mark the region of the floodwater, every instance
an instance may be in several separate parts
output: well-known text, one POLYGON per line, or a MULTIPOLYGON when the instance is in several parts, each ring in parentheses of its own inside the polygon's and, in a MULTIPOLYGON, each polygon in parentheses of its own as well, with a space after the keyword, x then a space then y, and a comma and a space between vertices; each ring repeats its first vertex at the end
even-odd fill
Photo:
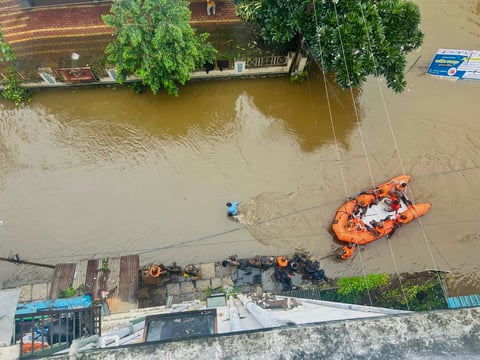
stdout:
MULTIPOLYGON (((437 48, 480 49, 480 1, 444 2, 419 1, 423 18, 424 46, 408 56, 408 89, 399 96, 386 88, 383 81, 371 78, 360 92, 341 91, 317 74, 298 84, 284 78, 196 82, 182 89, 179 98, 135 94, 126 89, 116 90, 110 88, 51 91, 36 94, 33 102, 17 110, 4 101, 0 113, 0 256, 7 257, 19 253, 24 260, 53 264, 83 259, 139 253, 143 262, 186 263, 218 260, 235 253, 241 257, 292 252, 302 246, 320 259, 328 277, 347 276, 375 272, 403 272, 439 268, 453 273, 452 291, 479 291, 480 220, 479 216, 480 160, 480 82, 452 82, 424 74, 437 48), (415 202, 431 202, 433 207, 422 219, 399 229, 391 239, 381 239, 364 247, 351 261, 338 261, 334 255, 342 245, 334 241, 328 229, 337 209, 346 198, 401 173, 413 174, 409 194, 415 202), (240 201, 241 223, 227 219, 225 201, 240 201)), ((50 274, 52 270, 0 263, 3 286, 38 281, 50 274)))

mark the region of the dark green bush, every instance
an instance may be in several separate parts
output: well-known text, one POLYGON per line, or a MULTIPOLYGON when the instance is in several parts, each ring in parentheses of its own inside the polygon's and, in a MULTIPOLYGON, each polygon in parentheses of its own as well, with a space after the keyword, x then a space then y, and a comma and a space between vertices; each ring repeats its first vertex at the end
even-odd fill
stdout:
POLYGON ((354 277, 342 278, 337 281, 338 293, 344 298, 346 302, 351 302, 355 303, 359 303, 364 294, 368 293, 369 290, 375 289, 379 287, 388 286, 390 278, 388 274, 370 274, 365 277, 354 277))

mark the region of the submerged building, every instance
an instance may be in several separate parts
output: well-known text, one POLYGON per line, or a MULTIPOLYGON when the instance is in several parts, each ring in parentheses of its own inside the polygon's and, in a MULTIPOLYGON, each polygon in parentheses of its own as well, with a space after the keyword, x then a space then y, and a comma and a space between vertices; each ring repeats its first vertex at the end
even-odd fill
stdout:
MULTIPOLYGON (((6 42, 10 44, 16 56, 15 66, 16 72, 23 85, 34 88, 87 85, 116 84, 117 74, 114 66, 106 65, 103 57, 106 46, 114 40, 114 29, 103 23, 102 16, 109 13, 113 1, 35 0, 0 0, 0 29, 6 42)), ((293 53, 252 57, 239 55, 239 58, 221 57, 190 74, 190 79, 201 79, 287 75, 294 71, 301 74, 308 59, 304 56, 297 56, 293 53)), ((204 1, 191 0, 189 6, 192 15, 190 23, 193 27, 200 26, 208 26, 209 31, 214 32, 216 28, 225 33, 227 28, 232 36, 237 33, 248 33, 247 28, 235 14, 235 7, 232 0, 217 2, 217 16, 207 17, 204 1)), ((137 76, 128 76, 126 81, 141 81, 137 76)), ((0 69, 0 77, 6 77, 6 69, 0 69)), ((233 36, 230 41, 236 41, 233 36)))

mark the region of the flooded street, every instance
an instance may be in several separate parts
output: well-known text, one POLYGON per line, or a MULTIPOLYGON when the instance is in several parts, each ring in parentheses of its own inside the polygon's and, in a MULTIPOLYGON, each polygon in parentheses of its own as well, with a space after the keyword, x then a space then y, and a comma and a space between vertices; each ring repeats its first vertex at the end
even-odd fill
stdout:
MULTIPOLYGON (((408 56, 407 90, 398 96, 384 86, 384 82, 371 78, 360 92, 341 91, 329 81, 326 89, 320 73, 298 84, 286 78, 196 82, 181 90, 179 99, 165 95, 135 94, 126 89, 116 90, 110 88, 48 91, 35 94, 33 102, 17 110, 4 100, 0 106, 0 229, 0 256, 7 257, 19 253, 23 259, 50 264, 125 254, 141 254, 141 261, 176 262, 183 265, 193 262, 215 261, 234 253, 242 257, 264 254, 290 253, 301 245, 320 258, 327 275, 333 277, 375 272, 402 272, 437 268, 458 274, 451 287, 479 291, 480 267, 477 254, 480 250, 479 190, 480 184, 480 82, 449 81, 424 74, 437 48, 480 49, 480 1, 451 1, 444 3, 419 2, 423 18, 424 46, 408 56), (328 231, 332 220, 344 199, 402 173, 413 174, 409 196, 416 202, 431 202, 433 208, 422 218, 398 230, 391 239, 381 239, 364 247, 352 260, 340 262, 333 256, 341 246, 328 231), (225 201, 240 201, 241 223, 228 220, 225 201)), ((3 286, 34 281, 48 275, 48 270, 0 263, 3 286)))

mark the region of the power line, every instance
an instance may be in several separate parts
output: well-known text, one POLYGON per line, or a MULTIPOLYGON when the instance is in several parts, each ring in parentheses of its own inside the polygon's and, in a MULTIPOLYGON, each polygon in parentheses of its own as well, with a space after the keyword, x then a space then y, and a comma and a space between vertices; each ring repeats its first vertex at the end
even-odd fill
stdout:
MULTIPOLYGON (((125 252, 138 254, 142 254, 169 249, 177 248, 194 247, 206 245, 216 245, 257 241, 258 240, 250 239, 230 240, 226 241, 205 243, 196 243, 202 240, 211 239, 220 236, 220 234, 227 234, 242 230, 246 230, 247 228, 243 226, 228 231, 217 233, 210 235, 192 239, 179 243, 166 245, 166 246, 154 248, 147 248, 137 249, 125 252)), ((466 223, 480 223, 480 219, 470 219, 472 220, 432 223, 423 224, 424 227, 432 226, 455 225, 462 225, 466 223)), ((33 258, 29 258, 28 260, 43 260, 54 259, 71 258, 71 255, 66 255, 64 256, 57 256, 33 258)), ((266 219, 258 222, 256 225, 260 225, 260 224, 274 221, 286 216, 291 216, 300 213, 301 211, 280 217, 266 219)), ((288 239, 292 239, 292 236, 276 236, 265 239, 270 242, 288 239)), ((295 235, 295 238, 310 237, 320 236, 326 234, 323 232, 319 233, 312 233, 297 235, 295 235)), ((105 255, 121 253, 123 252, 108 252, 97 252, 92 254, 99 255, 105 255)), ((79 257, 91 258, 92 253, 90 254, 81 254, 79 257)), ((441 252, 436 248, 437 251, 447 264, 448 264, 441 252)), ((308 209, 313 209, 316 207, 311 207, 308 209)), ((253 225, 248 226, 253 228, 253 225)))

